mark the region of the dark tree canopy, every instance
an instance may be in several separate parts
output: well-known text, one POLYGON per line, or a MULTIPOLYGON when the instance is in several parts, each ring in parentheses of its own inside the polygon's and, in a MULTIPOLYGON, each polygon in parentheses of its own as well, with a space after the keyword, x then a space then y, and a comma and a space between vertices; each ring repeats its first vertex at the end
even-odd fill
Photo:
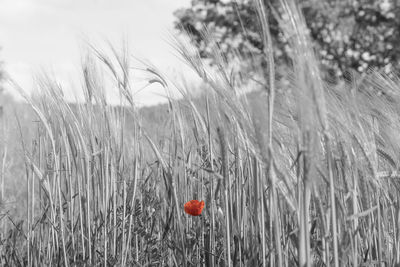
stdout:
MULTIPOLYGON (((337 1, 301 0, 300 4, 306 20, 317 54, 320 58, 322 65, 330 76, 339 77, 352 70, 362 73, 372 67, 382 69, 388 74, 394 71, 398 71, 400 67, 398 63, 400 48, 398 44, 400 40, 400 10, 396 0, 355 0, 337 1)), ((263 48, 256 12, 250 0, 193 0, 190 7, 176 11, 176 27, 189 33, 203 58, 210 57, 210 47, 203 37, 202 30, 204 26, 211 32, 214 40, 218 43, 220 48, 228 57, 237 52, 249 60, 256 60, 263 48)), ((281 33, 270 7, 269 14, 271 33, 273 37, 275 59, 278 63, 287 62, 290 50, 285 39, 281 33)), ((279 13, 279 0, 272 0, 270 6, 279 13)))

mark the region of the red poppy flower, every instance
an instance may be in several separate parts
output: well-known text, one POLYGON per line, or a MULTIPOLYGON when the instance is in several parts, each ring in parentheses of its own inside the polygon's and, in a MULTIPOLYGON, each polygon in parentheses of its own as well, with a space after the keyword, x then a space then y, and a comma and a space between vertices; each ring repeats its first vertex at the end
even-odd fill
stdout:
POLYGON ((197 216, 201 215, 203 209, 205 204, 204 201, 199 202, 198 200, 191 200, 187 202, 186 202, 184 206, 184 209, 186 213, 193 216, 197 216))

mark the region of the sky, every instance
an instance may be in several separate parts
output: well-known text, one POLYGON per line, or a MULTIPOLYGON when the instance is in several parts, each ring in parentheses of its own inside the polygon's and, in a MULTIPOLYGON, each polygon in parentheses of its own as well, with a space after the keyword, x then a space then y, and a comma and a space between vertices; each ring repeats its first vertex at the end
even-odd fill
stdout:
MULTIPOLYGON (((130 53, 136 57, 150 62, 168 76, 181 75, 191 76, 168 42, 173 26, 174 17, 173 13, 176 9, 189 5, 190 0, 0 0, 0 60, 4 62, 4 66, 10 77, 23 87, 25 91, 31 92, 34 82, 34 77, 43 72, 49 73, 56 77, 65 88, 67 92, 76 86, 72 84, 80 81, 79 70, 82 57, 85 51, 84 46, 87 41, 96 46, 105 44, 107 40, 117 47, 121 45, 123 40, 127 41, 130 53)), ((159 94, 164 94, 156 84, 137 95, 136 103, 145 105, 152 104, 164 100, 159 94)))

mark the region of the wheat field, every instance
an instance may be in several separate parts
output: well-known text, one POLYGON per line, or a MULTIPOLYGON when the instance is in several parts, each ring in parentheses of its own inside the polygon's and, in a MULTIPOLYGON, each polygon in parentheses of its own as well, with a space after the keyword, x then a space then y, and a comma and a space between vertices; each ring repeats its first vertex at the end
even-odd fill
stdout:
MULTIPOLYGON (((37 121, 28 129, 19 126, 21 137, 14 137, 23 150, 16 155, 21 158, 24 177, 17 185, 26 189, 22 215, 19 221, 8 214, 5 206, 0 208, 1 218, 0 265, 5 266, 365 266, 400 266, 399 175, 397 171, 400 161, 400 81, 373 70, 366 75, 354 75, 351 81, 329 84, 322 79, 318 61, 308 38, 304 19, 294 1, 282 0, 282 30, 290 41, 292 52, 292 63, 288 68, 285 80, 277 80, 266 12, 261 0, 256 0, 266 50, 262 56, 269 62, 264 81, 254 85, 255 98, 243 93, 240 72, 232 68, 215 45, 216 69, 210 69, 194 49, 177 39, 174 43, 175 49, 200 77, 203 84, 201 95, 195 95, 187 88, 167 79, 152 66, 143 68, 151 76, 150 83, 160 83, 167 91, 176 86, 182 94, 182 99, 170 99, 159 121, 151 126, 135 103, 130 79, 133 74, 127 51, 106 53, 93 48, 92 57, 82 68, 84 104, 71 104, 65 100, 61 87, 49 77, 38 84, 39 89, 34 95, 26 95, 22 89, 15 86, 24 97, 37 121), (103 71, 113 78, 112 89, 120 93, 121 107, 108 104, 105 91, 111 89, 100 82, 103 71), (201 216, 194 217, 184 213, 183 204, 192 199, 204 200, 205 206, 201 216), (30 139, 22 138, 30 131, 30 139)), ((4 159, 8 144, 4 143, 1 150, 4 159)), ((17 116, 10 116, 16 125, 20 123, 17 116)), ((6 166, 3 159, 2 182, 6 166)))

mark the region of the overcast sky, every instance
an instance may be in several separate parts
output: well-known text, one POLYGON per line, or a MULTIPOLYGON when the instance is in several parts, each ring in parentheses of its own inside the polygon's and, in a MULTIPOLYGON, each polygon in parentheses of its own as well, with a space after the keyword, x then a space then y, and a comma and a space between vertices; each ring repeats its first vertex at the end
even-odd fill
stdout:
MULTIPOLYGON (((106 39, 118 46, 124 38, 128 40, 131 53, 142 59, 147 59, 169 75, 182 72, 182 62, 174 56, 173 50, 167 42, 169 34, 173 29, 173 11, 180 7, 189 5, 190 0, 0 0, 0 52, 0 59, 4 62, 7 73, 27 90, 31 89, 33 76, 43 70, 52 72, 63 82, 79 79, 78 73, 82 54, 82 46, 85 38, 95 43, 106 39)), ((140 95, 137 101, 146 104, 159 101, 157 89, 154 88, 140 95)))

